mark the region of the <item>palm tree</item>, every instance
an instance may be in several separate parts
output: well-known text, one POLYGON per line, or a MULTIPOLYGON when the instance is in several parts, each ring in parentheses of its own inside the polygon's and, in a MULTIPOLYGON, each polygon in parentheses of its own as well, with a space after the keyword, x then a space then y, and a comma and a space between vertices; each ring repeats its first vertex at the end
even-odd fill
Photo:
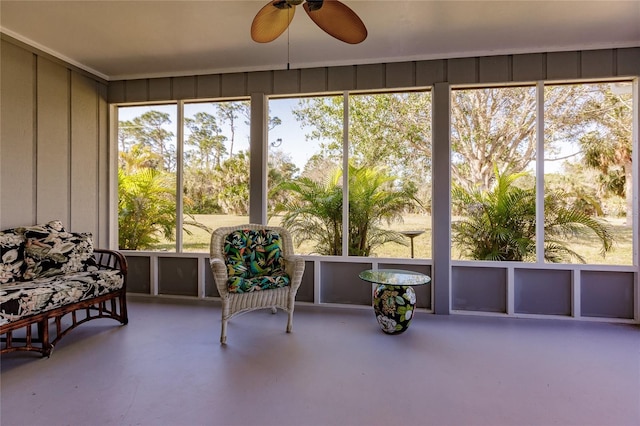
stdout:
MULTIPOLYGON (((523 188, 515 185, 516 180, 529 175, 525 172, 501 174, 494 169, 495 177, 493 187, 487 190, 469 190, 455 185, 452 191, 452 202, 454 209, 465 213, 465 217, 452 223, 452 241, 461 251, 464 257, 480 260, 515 261, 534 260, 536 255, 536 200, 535 187, 523 188)), ((567 207, 567 194, 560 190, 546 192, 544 200, 544 257, 546 261, 557 263, 575 259, 584 264, 586 260, 567 245, 570 239, 590 233, 595 234, 601 243, 601 252, 603 256, 612 248, 612 236, 609 226, 598 221, 579 209, 567 207)))
MULTIPOLYGON (((402 214, 406 209, 420 203, 415 196, 417 189, 414 185, 394 186, 396 178, 386 173, 383 169, 349 165, 349 216, 348 237, 349 255, 369 256, 376 247, 389 242, 407 245, 401 233, 382 228, 382 224, 402 220, 402 214)), ((342 255, 342 211, 343 205, 342 170, 338 169, 323 181, 314 180, 308 177, 302 177, 293 181, 284 182, 274 188, 273 192, 283 191, 289 196, 281 198, 287 200, 276 205, 274 214, 283 213, 282 224, 294 234, 298 243, 308 240, 314 241, 316 253, 324 255, 342 255)))
POLYGON ((126 174, 122 169, 118 171, 119 211, 118 221, 119 231, 119 249, 137 250, 148 248, 159 242, 160 235, 169 240, 173 239, 173 232, 176 225, 175 188, 174 177, 156 169, 146 168, 141 168, 126 174))
MULTIPOLYGON (((119 213, 118 217, 119 235, 119 249, 137 250, 147 249, 160 242, 160 237, 170 241, 175 240, 174 232, 176 224, 175 176, 159 170, 150 168, 139 168, 127 173, 122 168, 118 172, 118 189, 119 213)), ((193 226, 211 232, 210 228, 199 222, 190 214, 185 214, 183 230, 190 236, 191 232, 188 226, 193 226)), ((185 196, 183 200, 186 206, 193 202, 185 196)))
POLYGON ((632 185, 632 119, 633 115, 632 96, 629 84, 628 93, 617 94, 612 91, 611 85, 597 85, 599 98, 591 98, 587 104, 591 109, 591 120, 596 123, 596 129, 582 136, 579 141, 584 153, 584 161, 587 166, 601 172, 600 180, 604 189, 622 197, 626 198, 626 223, 629 227, 632 223, 633 202, 632 185))

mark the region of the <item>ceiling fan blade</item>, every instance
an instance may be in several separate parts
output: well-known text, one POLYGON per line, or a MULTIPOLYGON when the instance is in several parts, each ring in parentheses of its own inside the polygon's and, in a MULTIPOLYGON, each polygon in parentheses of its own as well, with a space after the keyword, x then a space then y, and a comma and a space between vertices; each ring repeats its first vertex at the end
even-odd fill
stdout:
POLYGON ((251 36, 254 41, 261 43, 271 42, 277 38, 286 30, 294 16, 295 8, 284 0, 273 0, 263 7, 256 15, 251 26, 251 36))
POLYGON ((344 4, 337 0, 307 0, 303 6, 310 18, 323 30, 330 35, 344 42, 351 44, 356 44, 365 40, 367 36, 367 30, 364 24, 354 11, 344 4))

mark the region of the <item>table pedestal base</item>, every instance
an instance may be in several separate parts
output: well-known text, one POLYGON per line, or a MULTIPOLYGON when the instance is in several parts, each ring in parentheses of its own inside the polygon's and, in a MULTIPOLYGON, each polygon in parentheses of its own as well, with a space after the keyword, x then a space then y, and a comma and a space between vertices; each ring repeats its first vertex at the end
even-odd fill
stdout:
POLYGON ((373 306, 376 318, 383 331, 388 334, 399 334, 405 331, 408 327, 413 316, 416 299, 415 292, 411 286, 400 286, 384 284, 380 284, 376 286, 373 295, 373 306))

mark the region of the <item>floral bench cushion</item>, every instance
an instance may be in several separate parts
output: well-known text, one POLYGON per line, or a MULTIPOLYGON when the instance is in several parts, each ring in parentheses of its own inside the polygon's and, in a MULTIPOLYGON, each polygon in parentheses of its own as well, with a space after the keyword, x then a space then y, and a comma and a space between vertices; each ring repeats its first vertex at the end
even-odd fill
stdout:
POLYGON ((44 224, 25 227, 21 227, 0 231, 0 285, 13 282, 53 276, 60 274, 98 269, 93 255, 93 245, 91 233, 71 233, 66 231, 59 219, 44 224))
POLYGON ((224 244, 224 250, 229 278, 228 282, 229 292, 240 293, 283 287, 290 285, 290 278, 285 272, 280 235, 276 232, 271 230, 239 230, 231 233, 226 237, 224 244))
POLYGON ((13 229, 8 229, 0 232, 0 284, 2 284, 14 282, 22 278, 24 262, 25 236, 23 230, 13 229))
POLYGON ((17 281, 0 286, 0 325, 32 315, 44 312, 77 302, 93 298, 122 288, 124 281, 124 274, 119 270, 104 269, 100 270, 84 271, 49 277, 38 278, 30 281, 17 281))
POLYGON ((39 227, 35 226, 27 229, 25 233, 25 260, 26 268, 23 274, 24 280, 42 277, 49 277, 57 275, 97 269, 97 265, 93 256, 93 248, 92 235, 88 233, 73 233, 67 232, 63 229, 59 230, 53 229, 47 226, 39 227))

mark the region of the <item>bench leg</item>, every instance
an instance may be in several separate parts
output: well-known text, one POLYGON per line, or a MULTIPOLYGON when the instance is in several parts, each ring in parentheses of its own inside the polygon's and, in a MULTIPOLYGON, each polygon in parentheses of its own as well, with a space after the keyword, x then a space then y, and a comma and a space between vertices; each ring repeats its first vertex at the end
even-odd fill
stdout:
POLYGON ((48 358, 53 350, 53 346, 49 342, 49 332, 48 319, 44 319, 37 324, 38 333, 40 337, 42 346, 42 356, 48 358))

